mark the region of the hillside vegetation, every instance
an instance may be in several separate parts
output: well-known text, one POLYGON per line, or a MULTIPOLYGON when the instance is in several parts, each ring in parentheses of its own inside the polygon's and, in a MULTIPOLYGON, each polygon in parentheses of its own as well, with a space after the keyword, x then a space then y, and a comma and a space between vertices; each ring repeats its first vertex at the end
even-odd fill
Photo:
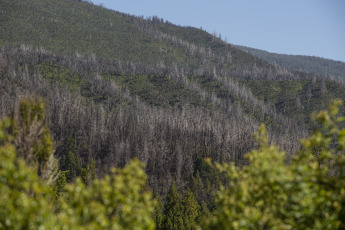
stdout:
POLYGON ((228 68, 232 67, 230 62, 246 64, 266 65, 264 62, 223 42, 204 31, 188 27, 178 27, 155 17, 148 20, 105 9, 86 2, 63 0, 54 1, 50 0, 25 1, 17 0, 5 0, 0 3, 1 10, 0 19, 0 26, 2 30, 0 37, 0 46, 9 45, 13 47, 17 47, 23 44, 39 47, 43 47, 58 54, 73 54, 77 52, 81 54, 93 54, 100 58, 113 60, 118 59, 124 61, 139 62, 147 64, 176 65, 193 68, 203 65, 206 68, 208 62, 215 64, 221 64, 228 68))
POLYGON ((302 71, 306 72, 311 73, 338 78, 344 80, 345 78, 345 63, 340 61, 336 61, 328 59, 317 57, 312 56, 296 55, 291 55, 272 53, 263 50, 257 49, 241 46, 236 46, 236 47, 253 55, 263 60, 268 62, 288 69, 302 71))
MULTIPOLYGON (((264 153, 262 158, 255 151, 251 153, 273 167, 274 161, 290 175, 286 180, 291 184, 300 164, 292 159, 302 150, 309 147, 300 144, 300 140, 309 136, 320 124, 315 121, 315 112, 326 109, 336 98, 345 99, 345 89, 342 82, 316 74, 290 70, 266 62, 200 29, 177 26, 156 17, 146 19, 110 10, 82 1, 58 0, 3 0, 0 4, 0 117, 9 116, 11 121, 21 121, 25 110, 40 112, 36 117, 41 122, 26 128, 15 130, 28 123, 5 123, 0 135, 6 134, 1 151, 9 152, 4 159, 15 170, 15 166, 23 164, 16 156, 23 157, 28 167, 23 169, 31 178, 43 192, 47 189, 40 180, 45 180, 40 171, 52 167, 54 185, 42 201, 44 206, 53 196, 67 199, 47 206, 48 213, 53 210, 59 213, 46 219, 53 222, 44 224, 60 223, 72 228, 72 220, 64 216, 64 210, 76 215, 75 226, 110 226, 113 217, 129 229, 136 220, 149 229, 153 227, 152 217, 158 229, 192 229, 199 223, 216 228, 224 228, 215 220, 225 214, 228 189, 233 185, 246 189, 253 182, 248 175, 261 177, 266 171, 261 171, 252 158, 244 155, 254 149, 264 153), (119 187, 106 185, 124 177, 128 179, 123 186, 134 186, 129 180, 138 181, 138 186, 132 190, 131 194, 137 202, 122 208, 147 207, 152 211, 142 213, 144 219, 136 219, 131 210, 123 215, 120 207, 115 207, 102 200, 105 196, 114 196, 114 202, 120 202, 126 192, 119 187), (219 171, 213 164, 231 164, 246 178, 244 187, 226 175, 234 168, 222 167, 219 171), (267 140, 258 143, 253 135, 262 124, 266 125, 267 140), (103 211, 85 213, 81 207, 91 201, 103 211), (277 148, 271 149, 269 145, 277 145, 286 154, 278 157, 277 148), (35 166, 29 162, 37 156, 41 166, 34 170, 35 166), (27 140, 40 140, 35 145, 27 147, 27 140), (35 152, 29 159, 24 158, 27 150, 35 152), (84 192, 79 198, 74 195, 80 187, 84 192), (113 167, 119 168, 114 180, 113 167), (38 100, 27 99, 23 102, 22 98, 42 98, 38 100), (129 170, 137 171, 140 175, 134 179, 136 173, 129 170), (33 134, 24 132, 33 128, 33 134), (104 210, 109 208, 111 213, 105 214, 104 210), (152 204, 151 194, 156 194, 152 204), (119 199, 112 193, 112 186, 119 199), (37 148, 43 143, 44 148, 37 148), (98 194, 94 200, 93 194, 98 194)), ((305 197, 297 187, 306 185, 311 193, 322 187, 311 187, 315 171, 313 160, 302 164, 312 167, 310 174, 288 192, 284 199, 297 191, 299 197, 305 197)), ((264 223, 259 215, 253 215, 258 219, 242 222, 240 213, 232 219, 253 226, 271 226, 285 222, 274 222, 272 216, 264 223)), ((238 205, 255 205, 244 193, 243 200, 238 205)), ((260 206, 261 210, 282 217, 280 212, 260 206)), ((314 150, 307 149, 308 156, 320 154, 316 146, 314 150)), ((294 208, 285 216, 292 224, 294 208)), ((321 202, 319 206, 326 210, 334 208, 321 202)), ((5 169, 4 179, 11 176, 5 169)), ((339 226, 339 221, 334 221, 331 226, 339 226)), ((243 190, 234 190, 239 197, 243 190)), ((32 206, 39 202, 34 196, 32 206)), ((344 108, 336 111, 343 115, 344 108)), ((251 193, 258 193, 253 186, 251 193)), ((279 201, 273 198, 267 203, 279 201)), ((307 214, 298 214, 303 219, 307 214)), ((335 169, 331 168, 323 176, 335 169)), ((334 189, 326 186, 327 191, 334 189)), ((316 212, 312 215, 324 215, 316 212)))

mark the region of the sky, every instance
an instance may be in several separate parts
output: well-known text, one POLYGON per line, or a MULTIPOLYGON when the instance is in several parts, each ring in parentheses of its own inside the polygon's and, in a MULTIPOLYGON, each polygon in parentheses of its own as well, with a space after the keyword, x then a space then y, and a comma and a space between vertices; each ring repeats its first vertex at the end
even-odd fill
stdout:
POLYGON ((185 26, 192 26, 197 28, 201 28, 211 33, 215 32, 225 38, 230 44, 241 45, 261 49, 271 52, 278 53, 317 56, 345 62, 345 0, 212 0, 176 0, 172 1, 162 0, 91 0, 94 4, 98 5, 102 4, 104 7, 125 13, 144 17, 157 16, 178 25, 185 26))

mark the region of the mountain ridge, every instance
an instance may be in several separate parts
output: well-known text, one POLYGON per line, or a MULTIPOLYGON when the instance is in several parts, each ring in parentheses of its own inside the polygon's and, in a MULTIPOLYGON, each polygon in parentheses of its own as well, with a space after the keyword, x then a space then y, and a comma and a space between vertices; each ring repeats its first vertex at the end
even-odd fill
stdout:
POLYGON ((329 59, 320 57, 303 55, 296 55, 282 54, 274 53, 258 49, 242 46, 236 46, 236 47, 257 57, 274 65, 278 65, 284 68, 311 73, 332 77, 338 78, 344 80, 345 78, 345 62, 342 61, 329 59))

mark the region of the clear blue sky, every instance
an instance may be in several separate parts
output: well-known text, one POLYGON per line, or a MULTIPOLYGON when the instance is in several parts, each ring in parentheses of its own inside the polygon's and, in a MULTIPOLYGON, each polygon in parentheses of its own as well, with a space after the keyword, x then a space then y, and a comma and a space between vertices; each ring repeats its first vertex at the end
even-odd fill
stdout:
POLYGON ((214 31, 221 34, 223 38, 227 38, 228 42, 238 45, 242 45, 278 53, 307 55, 316 56, 337 60, 345 61, 345 0, 224 0, 176 0, 172 1, 160 0, 92 0, 93 3, 97 5, 101 4, 105 7, 122 12, 140 16, 157 16, 178 25, 200 27, 211 33, 214 31))

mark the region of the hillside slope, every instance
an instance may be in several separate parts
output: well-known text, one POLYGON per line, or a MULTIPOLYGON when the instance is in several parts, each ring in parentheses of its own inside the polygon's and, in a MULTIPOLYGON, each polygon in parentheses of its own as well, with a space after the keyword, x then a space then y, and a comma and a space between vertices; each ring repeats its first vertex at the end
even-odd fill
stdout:
POLYGON ((278 144, 291 156, 299 149, 299 139, 307 135, 314 126, 310 118, 313 112, 323 109, 335 98, 345 99, 345 90, 342 84, 317 75, 283 69, 269 64, 199 29, 174 25, 157 18, 147 20, 113 11, 84 2, 63 0, 5 0, 0 2, 0 29, 0 117, 13 110, 22 97, 39 96, 45 98, 47 105, 47 118, 56 142, 56 154, 63 170, 69 170, 69 179, 80 176, 80 165, 87 165, 94 158, 98 175, 102 176, 114 166, 123 166, 132 158, 136 157, 145 162, 151 188, 155 192, 166 195, 169 183, 173 180, 183 189, 189 187, 199 175, 206 185, 200 191, 200 201, 211 201, 212 186, 217 186, 212 170, 201 162, 206 156, 217 162, 233 162, 238 165, 248 164, 244 154, 257 146, 252 135, 260 123, 266 124, 271 142, 278 144))
POLYGON ((275 64, 288 69, 302 71, 310 73, 313 73, 326 76, 331 76, 345 80, 345 63, 340 61, 336 61, 328 59, 317 57, 312 56, 296 55, 291 55, 272 53, 263 50, 257 49, 241 46, 236 46, 236 47, 272 64, 275 64))
POLYGON ((7 45, 17 47, 23 44, 31 45, 35 47, 43 47, 59 54, 72 54, 76 52, 83 54, 94 54, 98 57, 112 60, 119 59, 123 61, 138 62, 149 64, 176 65, 187 67, 197 67, 202 65, 206 68, 209 62, 219 63, 221 54, 224 67, 230 68, 238 64, 255 64, 259 66, 266 64, 260 60, 225 43, 203 31, 187 27, 183 28, 174 26, 155 17, 149 20, 124 14, 119 12, 108 10, 90 3, 65 0, 31 0, 27 1, 15 0, 5 0, 0 2, 0 7, 2 11, 0 15, 0 27, 3 31, 0 35, 0 46, 7 45), (204 46, 211 40, 213 45, 204 46), (187 40, 186 37, 193 37, 187 40))

